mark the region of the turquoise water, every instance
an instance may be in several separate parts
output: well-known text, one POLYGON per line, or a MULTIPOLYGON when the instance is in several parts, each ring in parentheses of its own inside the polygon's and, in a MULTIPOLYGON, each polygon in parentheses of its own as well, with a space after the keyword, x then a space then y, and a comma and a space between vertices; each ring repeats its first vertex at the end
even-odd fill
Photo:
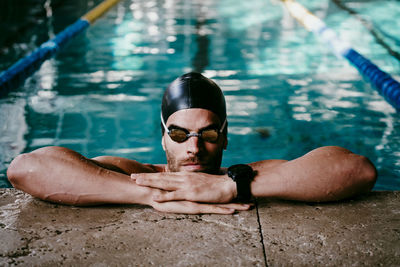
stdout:
MULTIPOLYGON (((6 168, 16 155, 49 145, 66 146, 88 156, 113 155, 126 157, 149 163, 166 163, 160 140, 161 132, 159 118, 161 96, 166 85, 176 77, 191 70, 196 70, 213 79, 222 87, 226 96, 229 121, 229 144, 224 156, 223 165, 269 159, 293 159, 319 146, 332 145, 342 146, 370 158, 378 168, 379 178, 375 189, 400 190, 400 116, 345 60, 335 57, 327 46, 297 23, 285 11, 279 1, 143 1, 123 1, 81 35, 76 38, 55 58, 46 62, 23 86, 0 99, 0 187, 10 186, 6 178, 6 168)), ((347 1, 342 3, 359 14, 355 17, 332 1, 299 1, 323 20, 354 48, 400 81, 400 62, 378 42, 371 31, 378 31, 383 41, 394 51, 400 51, 399 37, 400 21, 396 18, 400 11, 400 1, 347 1), (373 27, 366 27, 365 20, 373 27)), ((24 34, 14 36, 11 31, 6 34, 12 37, 2 39, 0 68, 5 69, 22 56, 78 18, 99 1, 43 1, 28 10, 36 10, 35 16, 41 19, 29 23, 30 14, 14 24, 25 29, 24 34), (15 36, 15 42, 3 41, 15 36)), ((19 10, 11 0, 8 12, 19 10)))

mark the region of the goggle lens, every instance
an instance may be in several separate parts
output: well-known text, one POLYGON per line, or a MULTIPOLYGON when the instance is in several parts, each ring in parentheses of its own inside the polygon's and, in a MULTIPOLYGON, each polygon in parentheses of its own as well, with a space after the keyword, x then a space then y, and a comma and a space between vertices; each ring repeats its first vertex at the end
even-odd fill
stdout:
POLYGON ((169 135, 172 140, 179 143, 184 142, 187 138, 188 140, 187 133, 185 131, 178 129, 172 129, 169 131, 169 135))
POLYGON ((211 142, 216 142, 218 138, 218 131, 215 129, 208 129, 210 130, 205 130, 201 132, 201 137, 204 141, 211 142))
POLYGON ((208 129, 204 130, 199 133, 190 133, 185 131, 181 129, 170 129, 168 134, 173 141, 180 143, 186 141, 189 137, 196 136, 202 138, 203 141, 214 143, 217 141, 219 134, 217 130, 215 129, 208 129))
POLYGON ((160 114, 162 125, 172 140, 176 142, 181 143, 187 140, 188 138, 193 137, 198 137, 207 142, 214 143, 218 140, 219 134, 222 133, 226 126, 227 121, 225 117, 225 119, 220 129, 219 130, 215 129, 206 129, 202 130, 198 133, 191 133, 187 130, 185 129, 175 128, 169 129, 166 125, 163 118, 162 114, 160 114))

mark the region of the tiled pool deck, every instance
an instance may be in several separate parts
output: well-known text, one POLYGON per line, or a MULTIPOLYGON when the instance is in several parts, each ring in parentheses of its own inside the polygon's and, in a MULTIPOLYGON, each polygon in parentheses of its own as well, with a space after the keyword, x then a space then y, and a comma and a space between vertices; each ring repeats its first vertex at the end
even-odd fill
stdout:
POLYGON ((82 208, 51 204, 37 200, 14 189, 0 189, 0 266, 24 265, 35 266, 75 265, 84 266, 189 266, 366 266, 400 266, 400 192, 375 192, 344 202, 324 204, 313 204, 271 200, 261 201, 254 209, 232 215, 182 215, 161 213, 145 206, 109 206, 82 208))

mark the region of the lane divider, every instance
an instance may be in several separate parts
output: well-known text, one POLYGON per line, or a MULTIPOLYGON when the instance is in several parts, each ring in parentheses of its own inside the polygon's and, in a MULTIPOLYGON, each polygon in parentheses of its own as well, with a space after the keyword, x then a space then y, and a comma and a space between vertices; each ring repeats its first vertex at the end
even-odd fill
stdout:
POLYGON ((0 95, 7 93, 21 84, 33 73, 38 70, 42 63, 56 54, 66 43, 89 27, 96 20, 121 0, 106 0, 88 12, 74 23, 70 25, 51 39, 45 42, 25 57, 16 62, 16 63, 6 70, 0 73, 0 95))
POLYGON ((341 40, 332 29, 328 28, 325 23, 300 4, 292 0, 281 0, 291 15, 303 25, 307 30, 312 32, 317 35, 328 44, 336 55, 346 58, 376 89, 397 111, 400 111, 400 83, 393 78, 387 73, 383 71, 373 63, 355 50, 347 43, 341 40))

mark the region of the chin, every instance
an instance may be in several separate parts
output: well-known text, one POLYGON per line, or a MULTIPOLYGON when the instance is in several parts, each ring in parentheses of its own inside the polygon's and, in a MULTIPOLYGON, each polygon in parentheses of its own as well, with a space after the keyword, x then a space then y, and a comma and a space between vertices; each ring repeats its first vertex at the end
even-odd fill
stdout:
POLYGON ((187 166, 182 166, 180 167, 180 171, 193 172, 199 172, 213 174, 219 173, 219 169, 215 170, 215 168, 211 168, 207 166, 195 165, 185 165, 187 166))
POLYGON ((200 172, 210 174, 220 174, 220 169, 218 168, 205 168, 201 170, 197 170, 194 172, 200 172))

